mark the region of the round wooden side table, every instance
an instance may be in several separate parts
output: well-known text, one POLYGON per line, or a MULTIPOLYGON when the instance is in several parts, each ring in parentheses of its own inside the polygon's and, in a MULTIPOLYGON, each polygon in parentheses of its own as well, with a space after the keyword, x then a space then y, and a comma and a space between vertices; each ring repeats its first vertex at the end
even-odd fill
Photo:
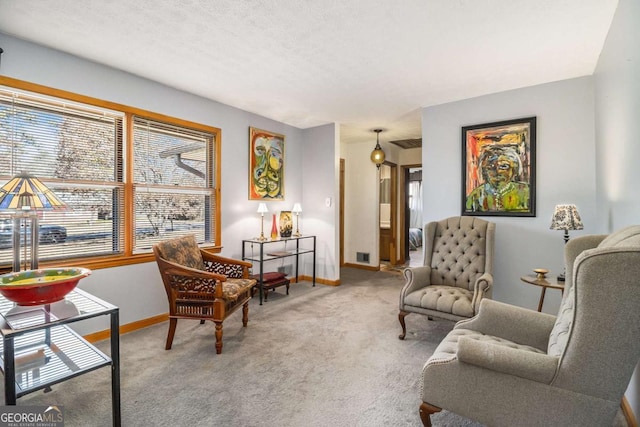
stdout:
POLYGON ((522 281, 529 284, 539 286, 542 288, 537 311, 541 312, 545 296, 546 288, 559 289, 562 293, 564 290, 564 282, 562 281, 560 282, 554 279, 551 279, 547 277, 540 279, 534 275, 528 275, 521 277, 522 281))

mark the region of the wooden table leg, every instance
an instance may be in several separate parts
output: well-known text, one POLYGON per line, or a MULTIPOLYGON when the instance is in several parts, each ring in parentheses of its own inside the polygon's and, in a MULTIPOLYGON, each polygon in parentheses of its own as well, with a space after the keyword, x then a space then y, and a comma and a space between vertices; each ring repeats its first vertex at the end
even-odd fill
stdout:
POLYGON ((541 292, 541 294, 538 306, 538 312, 541 312, 545 296, 546 289, 547 288, 543 286, 541 292))

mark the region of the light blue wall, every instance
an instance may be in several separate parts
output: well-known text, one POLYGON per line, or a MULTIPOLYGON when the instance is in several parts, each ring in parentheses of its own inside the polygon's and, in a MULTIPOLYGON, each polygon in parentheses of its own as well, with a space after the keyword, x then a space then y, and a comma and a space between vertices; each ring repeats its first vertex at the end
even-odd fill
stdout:
MULTIPOLYGON (((223 255, 238 258, 241 254, 241 240, 258 236, 260 228, 259 217, 256 213, 258 202, 248 200, 248 142, 250 126, 285 134, 286 163, 285 168, 285 202, 269 202, 269 211, 290 210, 296 201, 303 201, 303 219, 312 218, 313 206, 320 198, 312 197, 302 191, 304 183, 313 186, 316 182, 330 183, 330 176, 324 176, 326 170, 334 171, 335 148, 326 152, 317 149, 318 144, 335 145, 334 125, 304 131, 282 123, 188 93, 99 64, 11 37, 0 33, 0 45, 4 50, 0 67, 1 75, 155 112, 220 128, 222 132, 222 235, 223 255), (311 153, 313 157, 305 156, 305 149, 311 153)), ((121 325, 168 312, 166 298, 155 262, 122 267, 96 270, 80 283, 81 287, 120 307, 121 325)), ((334 224, 321 213, 323 224, 318 240, 319 248, 326 248, 322 260, 325 265, 321 271, 334 275, 337 270, 334 258, 328 252, 335 252, 334 224)), ((104 329, 109 325, 105 322, 83 323, 77 325, 81 334, 104 329)), ((328 187, 323 193, 335 197, 328 187)))
MULTIPOLYGON (((599 232, 595 215, 595 139, 593 125, 593 91, 591 76, 493 94, 423 109, 422 121, 423 133, 423 222, 461 215, 461 187, 462 155, 461 126, 472 125, 533 116, 537 116, 536 173, 537 217, 483 217, 496 223, 496 239, 494 273, 494 299, 533 309, 537 308, 540 289, 523 283, 519 277, 532 273, 532 268, 548 268, 553 276, 561 272, 563 267, 563 241, 561 232, 549 229, 552 212, 557 203, 576 203, 585 225, 585 230, 571 233, 575 236, 585 233, 599 232)), ((543 310, 555 314, 559 308, 560 292, 548 291, 543 310)))
MULTIPOLYGON (((302 160, 303 174, 303 185, 301 228, 302 234, 311 234, 322 237, 317 244, 316 276, 333 281, 339 279, 339 240, 337 236, 339 217, 339 183, 338 168, 339 154, 338 143, 339 139, 338 130, 336 124, 330 124, 304 130, 304 155, 302 160)), ((310 267, 307 258, 305 267, 308 275, 310 267)))
MULTIPOLYGON (((640 3, 636 0, 620 0, 610 29, 594 74, 597 169, 597 187, 598 217, 601 228, 607 232, 629 225, 640 223, 640 168, 638 164, 640 157, 640 144, 638 136, 638 123, 640 119, 640 32, 637 27, 640 20, 640 3)), ((640 419, 640 363, 636 368, 626 395, 636 417, 640 419)))

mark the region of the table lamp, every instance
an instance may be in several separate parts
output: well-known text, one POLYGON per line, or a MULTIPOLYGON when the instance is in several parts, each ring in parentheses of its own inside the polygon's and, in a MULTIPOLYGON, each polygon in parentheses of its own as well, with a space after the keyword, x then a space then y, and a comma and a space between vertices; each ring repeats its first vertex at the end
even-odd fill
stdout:
POLYGON ((298 237, 302 235, 301 234, 299 230, 299 215, 302 211, 302 209, 300 203, 295 203, 292 209, 292 212, 295 213, 296 217, 296 231, 294 235, 294 236, 298 237))
POLYGON ((264 214, 268 212, 267 208, 266 203, 259 203, 257 211, 261 216, 261 230, 260 237, 257 239, 261 241, 267 240, 263 232, 264 214))
POLYGON ((12 240, 13 254, 13 271, 17 272, 21 270, 20 250, 21 246, 21 229, 24 230, 24 240, 23 244, 24 254, 24 268, 26 271, 27 261, 27 246, 28 230, 30 226, 30 258, 30 268, 33 270, 38 268, 38 258, 39 228, 37 211, 44 210, 64 210, 68 207, 44 184, 37 178, 24 172, 15 176, 0 189, 0 211, 10 212, 13 220, 12 240))
MULTIPOLYGON (((576 206, 573 204, 560 204, 555 206, 555 209, 552 218, 550 229, 557 230, 564 230, 564 239, 565 245, 569 240, 569 230, 582 230, 584 227, 576 206)), ((564 272, 557 277, 558 281, 565 281, 565 273, 564 272)))

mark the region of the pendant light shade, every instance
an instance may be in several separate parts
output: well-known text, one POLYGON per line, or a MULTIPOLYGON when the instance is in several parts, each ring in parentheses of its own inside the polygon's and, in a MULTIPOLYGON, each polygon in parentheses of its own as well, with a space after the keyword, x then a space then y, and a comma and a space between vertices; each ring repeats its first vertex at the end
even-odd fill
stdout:
POLYGON ((377 167, 379 169, 381 164, 385 161, 385 154, 380 145, 379 140, 379 133, 382 132, 382 129, 375 129, 374 132, 376 132, 377 136, 377 140, 376 145, 374 149, 371 154, 371 160, 377 167))

